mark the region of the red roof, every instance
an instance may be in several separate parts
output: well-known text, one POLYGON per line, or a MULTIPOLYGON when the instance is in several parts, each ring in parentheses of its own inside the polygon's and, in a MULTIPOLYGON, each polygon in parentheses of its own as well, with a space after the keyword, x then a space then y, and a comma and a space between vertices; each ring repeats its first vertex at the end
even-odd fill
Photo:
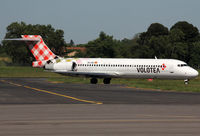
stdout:
POLYGON ((80 51, 85 52, 86 50, 86 48, 84 47, 66 47, 67 50, 82 50, 80 51))

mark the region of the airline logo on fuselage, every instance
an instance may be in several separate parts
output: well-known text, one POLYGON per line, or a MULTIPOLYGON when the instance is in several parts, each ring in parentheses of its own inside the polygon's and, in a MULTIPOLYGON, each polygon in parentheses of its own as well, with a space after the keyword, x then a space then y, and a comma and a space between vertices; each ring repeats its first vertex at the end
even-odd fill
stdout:
POLYGON ((154 68, 146 67, 144 68, 137 68, 138 73, 160 73, 160 69, 158 68, 154 68))
POLYGON ((164 63, 159 67, 141 67, 137 68, 137 72, 140 73, 160 73, 160 68, 163 70, 165 70, 166 66, 164 63))
POLYGON ((163 62, 162 66, 162 70, 165 70, 166 66, 163 62))

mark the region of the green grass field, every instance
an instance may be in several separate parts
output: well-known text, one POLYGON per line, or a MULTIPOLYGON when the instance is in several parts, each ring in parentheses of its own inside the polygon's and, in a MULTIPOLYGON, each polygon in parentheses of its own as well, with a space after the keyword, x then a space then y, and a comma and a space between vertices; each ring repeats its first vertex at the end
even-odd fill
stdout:
MULTIPOLYGON (((190 92, 200 92, 200 77, 197 77, 197 78, 190 81, 188 85, 185 85, 183 81, 184 80, 164 80, 154 79, 153 81, 149 81, 146 79, 125 79, 121 78, 113 79, 111 81, 112 84, 120 84, 124 85, 128 87, 139 88, 143 88, 159 90, 175 91, 190 92)), ((43 77, 48 78, 49 81, 59 83, 59 82, 72 83, 90 83, 90 79, 89 78, 79 77, 74 77, 64 76, 50 72, 47 72, 40 68, 24 67, 10 67, 2 66, 4 67, 0 67, 0 77, 43 77)), ((101 84, 103 83, 101 78, 99 81, 100 85, 101 84)))
POLYGON ((53 73, 49 72, 45 72, 42 68, 36 68, 28 67, 12 66, 4 66, 0 67, 0 77, 60 77, 60 75, 53 73))

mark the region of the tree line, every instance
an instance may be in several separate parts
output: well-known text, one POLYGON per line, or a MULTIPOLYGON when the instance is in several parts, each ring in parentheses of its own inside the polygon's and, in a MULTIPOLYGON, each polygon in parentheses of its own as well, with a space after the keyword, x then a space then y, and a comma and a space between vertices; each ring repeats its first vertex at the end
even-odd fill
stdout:
MULTIPOLYGON (((170 58, 182 60, 186 62, 190 65, 194 67, 199 67, 200 63, 200 34, 198 28, 191 24, 185 21, 175 23, 170 29, 159 23, 154 23, 149 26, 146 32, 138 33, 131 39, 126 38, 122 40, 118 40, 113 38, 113 36, 108 35, 104 32, 100 32, 99 37, 94 40, 90 41, 86 44, 76 45, 77 46, 83 46, 87 48, 86 52, 79 52, 75 57, 114 58, 154 58, 155 56, 158 58, 170 58)), ((10 24, 7 28, 7 32, 4 38, 14 38, 19 37, 24 34, 41 35, 44 39, 44 40, 53 52, 61 56, 65 56, 64 48, 67 46, 75 46, 73 40, 70 41, 70 43, 66 43, 64 39, 64 31, 59 29, 58 30, 54 29, 51 25, 35 25, 27 24, 23 22, 19 23, 15 22, 10 24)), ((3 41, 0 47, 0 53, 5 52, 12 58, 13 63, 22 64, 31 64, 31 61, 34 59, 31 53, 27 50, 27 46, 26 46, 21 42, 3 41)))
POLYGON ((158 58, 170 58, 182 60, 186 62, 190 65, 197 68, 200 64, 200 34, 198 29, 194 26, 185 21, 175 23, 170 29, 169 29, 163 25, 158 23, 154 23, 149 26, 146 32, 143 32, 136 35, 131 39, 116 40, 111 36, 107 35, 103 32, 101 32, 98 38, 85 44, 87 48, 87 52, 81 55, 84 57, 94 57, 125 58, 155 58, 155 56, 158 58))

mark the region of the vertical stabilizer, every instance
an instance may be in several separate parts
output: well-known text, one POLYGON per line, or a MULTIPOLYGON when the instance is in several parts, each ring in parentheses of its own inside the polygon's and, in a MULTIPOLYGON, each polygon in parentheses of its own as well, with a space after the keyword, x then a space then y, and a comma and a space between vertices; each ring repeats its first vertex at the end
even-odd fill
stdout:
POLYGON ((43 67, 45 65, 46 61, 50 60, 55 58, 56 56, 47 46, 44 42, 41 36, 39 35, 22 35, 22 39, 24 39, 28 45, 29 49, 35 58, 37 60, 32 63, 33 67, 43 67), (36 42, 33 42, 34 41, 36 42))

